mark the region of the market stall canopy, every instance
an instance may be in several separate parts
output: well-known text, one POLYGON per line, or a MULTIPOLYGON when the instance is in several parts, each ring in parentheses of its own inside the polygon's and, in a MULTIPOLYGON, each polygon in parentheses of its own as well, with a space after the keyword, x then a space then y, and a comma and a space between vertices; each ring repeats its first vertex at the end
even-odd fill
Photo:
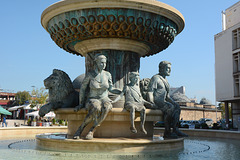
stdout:
POLYGON ((49 118, 54 118, 56 116, 54 112, 50 111, 52 112, 47 113, 44 117, 49 118))
POLYGON ((10 111, 14 111, 18 109, 19 108, 21 108, 21 106, 15 106, 8 109, 10 111))
MULTIPOLYGON (((39 117, 39 113, 38 115, 39 111, 34 111, 29 113, 28 113, 25 115, 29 117, 30 116, 36 117, 39 117)), ((48 118, 54 118, 55 117, 55 113, 51 111, 51 112, 48 113, 43 117, 48 118)))
POLYGON ((34 111, 32 112, 28 113, 25 115, 29 117, 30 116, 36 117, 39 117, 38 112, 40 111, 34 111))
POLYGON ((12 113, 1 107, 0 108, 0 114, 8 115, 12 115, 12 113))
POLYGON ((36 107, 32 108, 29 106, 32 104, 26 104, 28 105, 24 104, 26 105, 16 106, 12 107, 7 110, 10 111, 14 111, 19 109, 30 110, 31 109, 36 110, 37 108, 36 107))

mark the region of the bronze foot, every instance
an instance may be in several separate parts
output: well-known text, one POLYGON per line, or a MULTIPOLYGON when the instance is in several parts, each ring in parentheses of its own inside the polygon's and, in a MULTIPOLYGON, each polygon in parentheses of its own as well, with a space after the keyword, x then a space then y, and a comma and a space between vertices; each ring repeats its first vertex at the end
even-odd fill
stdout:
POLYGON ((130 127, 131 132, 133 133, 137 133, 137 131, 135 127, 130 127))
POLYGON ((93 132, 90 131, 85 138, 87 140, 92 140, 93 138, 93 132))

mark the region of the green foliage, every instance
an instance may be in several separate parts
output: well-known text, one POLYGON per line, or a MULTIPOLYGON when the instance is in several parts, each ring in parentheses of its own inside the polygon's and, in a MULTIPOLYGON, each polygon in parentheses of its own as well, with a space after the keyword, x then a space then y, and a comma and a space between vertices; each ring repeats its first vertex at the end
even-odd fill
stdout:
MULTIPOLYGON (((225 119, 225 104, 222 102, 218 104, 218 109, 222 110, 222 118, 225 119)), ((230 104, 229 107, 229 118, 232 119, 232 110, 231 112, 232 108, 230 104)))
POLYGON ((56 121, 53 117, 52 122, 54 125, 56 122, 56 121))
POLYGON ((68 124, 67 120, 66 122, 65 120, 65 126, 69 125, 68 124))
POLYGON ((63 120, 59 120, 59 124, 62 125, 63 124, 63 120))
POLYGON ((31 119, 29 118, 27 123, 29 127, 31 124, 31 119))
POLYGON ((25 104, 26 101, 29 101, 31 96, 30 96, 29 92, 25 91, 21 92, 20 90, 18 93, 17 91, 15 98, 17 102, 17 104, 21 105, 25 104))
POLYGON ((46 92, 45 88, 41 87, 43 88, 40 88, 40 90, 36 89, 33 89, 31 94, 32 96, 32 98, 31 107, 37 106, 35 105, 40 104, 41 106, 46 103, 47 97, 48 97, 48 93, 46 92))

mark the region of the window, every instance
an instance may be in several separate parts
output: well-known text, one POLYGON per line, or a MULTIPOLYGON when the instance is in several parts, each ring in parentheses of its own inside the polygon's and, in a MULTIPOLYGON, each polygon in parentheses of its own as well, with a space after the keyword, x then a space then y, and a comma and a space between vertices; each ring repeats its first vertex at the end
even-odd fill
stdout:
POLYGON ((235 97, 239 97, 240 96, 239 91, 240 87, 239 89, 239 75, 234 75, 234 95, 235 97))
POLYGON ((238 72, 240 67, 239 66, 239 57, 240 57, 239 53, 235 53, 234 55, 233 53, 233 71, 234 73, 238 72))
POLYGON ((233 39, 232 48, 234 50, 240 48, 240 28, 237 29, 232 31, 232 35, 233 39))

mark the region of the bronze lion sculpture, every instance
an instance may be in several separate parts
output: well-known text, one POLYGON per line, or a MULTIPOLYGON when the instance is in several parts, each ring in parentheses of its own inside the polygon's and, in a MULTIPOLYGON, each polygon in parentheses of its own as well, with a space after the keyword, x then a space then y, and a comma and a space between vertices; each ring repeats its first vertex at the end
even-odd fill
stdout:
POLYGON ((41 107, 39 111, 39 115, 42 117, 46 114, 52 110, 54 110, 60 108, 73 108, 79 104, 79 92, 75 91, 73 86, 72 82, 69 77, 66 73, 60 70, 56 69, 54 69, 52 74, 47 78, 44 81, 45 88, 49 90, 49 103, 46 104, 41 107))

